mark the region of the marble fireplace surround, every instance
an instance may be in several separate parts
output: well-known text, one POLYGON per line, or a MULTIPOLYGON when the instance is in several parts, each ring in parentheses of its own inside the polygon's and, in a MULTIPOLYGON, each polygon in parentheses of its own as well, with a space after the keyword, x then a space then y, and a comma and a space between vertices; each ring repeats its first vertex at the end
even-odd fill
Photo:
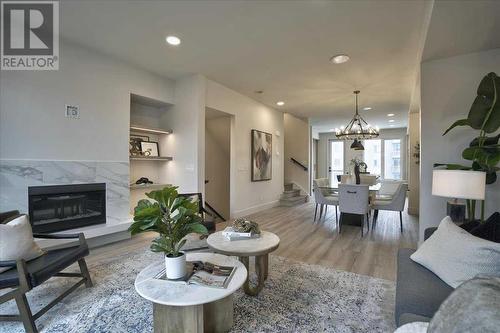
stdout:
POLYGON ((97 225, 71 230, 64 232, 83 231, 87 239, 125 231, 131 223, 132 219, 129 213, 129 162, 101 161, 63 161, 41 160, 19 160, 1 159, 0 164, 0 211, 17 210, 24 213, 28 213, 28 186, 58 185, 92 183, 106 183, 106 224, 97 225))

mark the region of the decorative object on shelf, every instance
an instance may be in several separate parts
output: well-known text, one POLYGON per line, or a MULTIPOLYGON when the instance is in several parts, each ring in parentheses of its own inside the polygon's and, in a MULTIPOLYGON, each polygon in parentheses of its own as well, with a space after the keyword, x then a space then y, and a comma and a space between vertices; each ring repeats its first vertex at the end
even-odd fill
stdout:
POLYGON ((272 134, 260 131, 253 129, 251 132, 251 136, 252 165, 252 173, 251 180, 254 182, 259 181, 272 180, 272 134))
POLYGON ((142 155, 149 157, 158 157, 159 155, 158 151, 159 151, 157 142, 155 142, 147 141, 149 142, 143 141, 140 142, 141 147, 142 155))
POLYGON ((153 181, 151 181, 146 177, 142 177, 138 179, 135 183, 136 184, 153 184, 153 181))
POLYGON ((244 233, 260 234, 260 231, 259 226, 256 222, 242 218, 237 218, 233 223, 231 227, 232 227, 235 232, 244 233))
POLYGON ((414 150, 413 157, 416 159, 415 164, 419 165, 420 163, 420 144, 418 141, 414 147, 414 150))
POLYGON ((358 184, 358 186, 361 182, 360 177, 360 173, 366 173, 367 167, 366 163, 358 158, 356 157, 350 161, 350 164, 354 166, 354 172, 356 180, 356 184, 358 184))
POLYGON ((142 156, 141 142, 144 141, 149 141, 149 136, 131 135, 129 139, 129 152, 130 156, 142 156))
MULTIPOLYGON (((492 136, 487 135, 496 132, 500 127, 500 78, 493 71, 483 77, 477 89, 477 96, 472 104, 467 118, 458 120, 451 125, 443 134, 443 137, 454 128, 458 126, 467 126, 475 130, 479 131, 479 135, 470 142, 469 147, 465 148, 462 153, 462 158, 472 162, 471 166, 466 166, 458 164, 451 164, 435 163, 434 167, 441 167, 450 170, 467 170, 482 171, 486 173, 485 184, 493 184, 497 179, 497 173, 500 169, 498 165, 500 162, 500 147, 499 143, 500 135, 492 136)), ((474 219, 475 215, 475 201, 467 200, 469 215, 469 219, 474 219)), ((484 221, 484 199, 481 202, 481 221, 484 221)))
POLYGON ((354 139, 353 143, 351 144, 350 148, 356 150, 365 150, 364 146, 362 145, 361 141, 357 140, 359 139, 354 139))
POLYGON ((202 219, 198 212, 198 203, 191 200, 191 198, 180 196, 177 191, 177 187, 169 186, 163 189, 149 192, 145 195, 151 200, 145 199, 140 200, 134 210, 134 221, 128 230, 134 235, 142 232, 153 231, 159 233, 159 237, 154 240, 150 248, 154 252, 159 252, 164 253, 165 257, 166 273, 167 278, 172 279, 183 278, 186 274, 186 254, 180 251, 186 241, 185 236, 191 233, 208 234, 208 231, 202 223, 202 219))
MULTIPOLYGON (((466 206, 462 203, 458 203, 458 199, 477 200, 484 200, 485 197, 486 173, 481 171, 436 169, 433 171, 432 188, 432 194, 436 196, 454 198, 453 201, 447 201, 447 215, 450 216, 453 222, 465 222, 465 210, 466 206)), ((469 220, 474 220, 474 215, 469 211, 469 220)))
MULTIPOLYGON (((335 129, 337 139, 352 140, 358 140, 370 139, 375 138, 379 136, 379 132, 378 128, 374 128, 369 124, 359 115, 358 110, 358 95, 361 91, 357 90, 353 92, 355 95, 355 114, 351 121, 344 127, 338 128, 335 129)), ((363 149, 357 149, 360 150, 364 150, 364 146, 363 149)))

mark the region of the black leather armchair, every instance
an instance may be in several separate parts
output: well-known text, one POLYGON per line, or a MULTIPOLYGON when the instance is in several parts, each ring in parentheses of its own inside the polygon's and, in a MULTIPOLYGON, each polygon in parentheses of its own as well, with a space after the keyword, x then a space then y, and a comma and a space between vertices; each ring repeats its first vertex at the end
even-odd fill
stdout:
POLYGON ((9 267, 12 268, 0 274, 0 289, 10 288, 10 290, 0 296, 0 304, 15 299, 19 311, 19 315, 0 315, 0 321, 22 321, 22 322, 27 333, 37 332, 35 321, 41 316, 65 297, 81 285, 85 283, 86 287, 92 287, 92 282, 84 257, 90 253, 83 233, 79 234, 34 234, 34 238, 57 239, 78 239, 78 244, 71 243, 66 247, 47 251, 41 256, 28 262, 22 260, 0 261, 0 267, 9 267), (49 279, 56 276, 59 277, 81 277, 79 281, 56 298, 43 308, 33 315, 25 294, 32 289, 42 284, 49 279), (61 272, 65 269, 77 261, 80 269, 80 273, 75 273, 61 272))

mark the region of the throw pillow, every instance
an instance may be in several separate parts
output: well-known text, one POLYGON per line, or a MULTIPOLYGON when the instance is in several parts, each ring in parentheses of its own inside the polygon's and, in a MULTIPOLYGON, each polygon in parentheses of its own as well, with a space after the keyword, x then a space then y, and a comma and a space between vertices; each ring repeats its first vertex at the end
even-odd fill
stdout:
MULTIPOLYGON (((28 261, 36 258, 40 256, 44 253, 34 241, 31 225, 26 215, 22 215, 5 224, 0 224, 0 261, 24 259, 28 261)), ((1 273, 11 268, 8 267, 0 267, 0 273, 1 273)))
POLYGON ((454 333, 491 332, 498 332, 500 327, 500 277, 489 277, 481 276, 464 283, 459 287, 443 302, 431 321, 428 328, 429 333, 445 332, 454 333))
POLYGON ((478 224, 476 227, 469 231, 472 235, 488 240, 498 243, 500 243, 500 213, 497 212, 493 214, 483 223, 478 224))
POLYGON ((413 322, 401 326, 393 333, 426 333, 428 328, 429 324, 428 322, 413 322))
POLYGON ((438 228, 419 248, 410 258, 430 270, 451 287, 456 288, 462 283, 473 278, 479 274, 483 274, 500 275, 500 244, 496 243, 473 236, 452 222, 451 217, 446 217, 441 222, 438 228))

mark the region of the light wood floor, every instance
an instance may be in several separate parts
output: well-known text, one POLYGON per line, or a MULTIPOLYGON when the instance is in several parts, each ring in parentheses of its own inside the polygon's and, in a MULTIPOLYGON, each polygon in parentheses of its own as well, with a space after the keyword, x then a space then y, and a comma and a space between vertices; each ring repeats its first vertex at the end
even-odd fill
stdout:
MULTIPOLYGON (((338 233, 334 209, 330 208, 325 220, 313 222, 314 210, 314 203, 306 203, 300 206, 290 207, 274 207, 247 217, 259 223, 261 229, 276 233, 281 239, 280 246, 273 254, 285 257, 294 260, 331 267, 338 269, 390 280, 395 280, 396 272, 396 255, 399 248, 416 248, 418 233, 418 219, 403 213, 403 223, 404 231, 401 235, 399 224, 399 214, 395 212, 388 212, 380 211, 377 223, 374 229, 362 238, 359 227, 343 225, 342 234, 338 233)), ((91 265, 107 257, 141 248, 147 248, 154 234, 142 234, 128 240, 93 249, 87 261, 91 265)), ((223 229, 226 223, 219 223, 217 229, 223 229)))

